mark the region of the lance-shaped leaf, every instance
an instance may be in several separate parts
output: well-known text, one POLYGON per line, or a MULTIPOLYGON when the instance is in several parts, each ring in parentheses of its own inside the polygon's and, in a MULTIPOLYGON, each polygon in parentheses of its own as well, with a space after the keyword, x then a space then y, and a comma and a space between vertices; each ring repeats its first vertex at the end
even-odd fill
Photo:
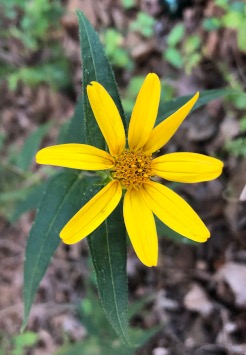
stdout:
POLYGON ((30 166, 33 161, 33 159, 40 144, 43 138, 52 124, 48 123, 46 124, 41 126, 36 130, 30 134, 16 158, 16 162, 15 162, 17 167, 23 170, 27 170, 30 166))
POLYGON ((79 98, 75 107, 74 113, 64 130, 64 131, 60 132, 60 134, 58 140, 58 144, 71 143, 80 143, 85 144, 86 142, 86 138, 84 122, 84 118, 82 101, 82 97, 79 97, 79 98))
POLYGON ((125 127, 125 122, 124 115, 113 71, 106 57, 98 35, 88 20, 81 11, 77 12, 78 17, 81 48, 82 65, 83 77, 82 81, 83 97, 83 110, 85 119, 85 123, 87 144, 93 145, 101 149, 106 149, 105 141, 94 117, 87 97, 86 88, 92 81, 96 81, 102 84, 111 96, 113 99, 119 111, 125 127))
POLYGON ((10 221, 13 223, 24 213, 32 209, 36 209, 38 206, 41 199, 41 197, 47 186, 47 181, 46 181, 37 185, 30 189, 24 199, 17 204, 13 213, 10 217, 10 221))
MULTIPOLYGON (((87 238, 90 251, 96 276, 99 295, 106 315, 116 332, 124 342, 130 346, 134 346, 129 335, 128 320, 128 292, 126 266, 127 251, 126 244, 126 232, 123 220, 122 203, 120 203, 113 213, 109 216, 103 224, 98 228, 87 238)), ((93 192, 93 196, 97 191, 90 191, 89 194, 93 192)))
MULTIPOLYGON (((113 214, 95 231, 91 237, 88 237, 90 250, 96 274, 99 293, 101 298, 104 310, 110 322, 118 334, 126 343, 131 344, 131 340, 128 333, 127 313, 128 309, 127 279, 126 268, 126 248, 125 229, 122 215, 118 207, 113 214)), ((123 111, 118 92, 113 72, 109 63, 105 56, 104 51, 99 39, 98 35, 85 16, 79 11, 78 16, 80 34, 83 78, 83 108, 85 120, 86 134, 87 143, 102 149, 106 149, 106 145, 104 139, 92 112, 87 95, 86 88, 92 81, 96 81, 103 85, 114 101, 122 118, 124 126, 126 127, 123 111)), ((93 195, 97 192, 94 191, 93 195)))
MULTIPOLYGON (((159 124, 161 122, 166 118, 176 111, 193 97, 193 93, 192 95, 182 96, 165 102, 165 101, 160 104, 158 114, 155 125, 159 124)), ((229 89, 211 89, 213 90, 208 90, 201 92, 199 98, 196 103, 191 112, 192 112, 211 101, 230 94, 232 94, 236 91, 229 89)))
POLYGON ((70 218, 76 213, 83 203, 83 192, 89 182, 76 172, 63 172, 58 174, 51 178, 43 194, 42 200, 38 209, 36 219, 31 229, 26 248, 24 271, 24 316, 22 328, 23 330, 26 326, 32 303, 39 285, 46 271, 52 257, 60 242, 59 233, 70 218))

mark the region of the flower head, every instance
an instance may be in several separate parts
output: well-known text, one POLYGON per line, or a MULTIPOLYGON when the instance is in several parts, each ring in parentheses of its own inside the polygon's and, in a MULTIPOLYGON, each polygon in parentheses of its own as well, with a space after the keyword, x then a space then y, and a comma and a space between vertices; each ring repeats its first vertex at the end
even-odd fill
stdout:
POLYGON ((209 238, 210 234, 203 222, 191 207, 178 195, 170 189, 153 180, 158 176, 170 181, 192 183, 211 180, 219 176, 222 171, 223 163, 217 159, 200 154, 183 152, 171 153, 154 158, 153 154, 168 142, 190 111, 199 97, 198 92, 188 102, 161 123, 154 127, 160 99, 160 80, 156 74, 150 73, 146 78, 139 92, 131 117, 128 133, 128 143, 126 147, 126 137, 121 117, 113 100, 101 84, 97 82, 92 82, 87 87, 88 98, 96 120, 108 146, 109 152, 84 144, 65 144, 44 148, 37 153, 36 159, 37 163, 86 170, 108 170, 111 181, 77 212, 61 231, 60 236, 65 244, 73 244, 83 239, 94 230, 109 216, 119 203, 122 196, 122 191, 125 191, 123 206, 123 212, 125 225, 134 249, 140 260, 147 266, 156 266, 158 257, 158 245, 154 214, 164 223, 178 233, 197 242, 204 242, 209 238))

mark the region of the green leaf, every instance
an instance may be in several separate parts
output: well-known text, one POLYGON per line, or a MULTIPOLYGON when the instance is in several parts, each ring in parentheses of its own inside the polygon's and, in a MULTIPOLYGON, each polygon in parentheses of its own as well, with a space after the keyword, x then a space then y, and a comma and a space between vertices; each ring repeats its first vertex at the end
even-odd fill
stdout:
POLYGON ((213 17, 208 17, 203 20, 202 27, 207 31, 215 31, 221 27, 221 20, 219 18, 213 17))
POLYGON ((30 135, 26 140, 23 147, 17 157, 15 162, 17 167, 23 170, 27 170, 30 166, 32 162, 40 144, 43 138, 48 131, 50 127, 50 123, 49 123, 40 127, 32 133, 30 135))
POLYGON ((185 28, 183 24, 181 23, 179 24, 178 24, 174 27, 173 28, 170 32, 167 38, 167 42, 168 46, 174 47, 183 39, 185 32, 185 28))
POLYGON ((243 23, 242 21, 242 23, 238 31, 237 36, 237 41, 239 49, 240 50, 245 53, 246 53, 246 39, 245 41, 246 35, 246 17, 243 23))
POLYGON ((1 193, 0 194, 0 202, 3 203, 10 201, 14 201, 14 202, 19 200, 23 200, 28 193, 29 189, 30 188, 20 188, 15 190, 13 189, 10 191, 5 192, 1 193))
POLYGON ((70 120, 68 126, 64 132, 59 136, 58 140, 59 144, 70 143, 86 143, 86 139, 84 123, 83 107, 82 102, 82 97, 79 97, 78 101, 75 108, 74 114, 70 120))
POLYGON ((13 213, 10 217, 10 221, 13 223, 24 213, 32 209, 33 209, 37 208, 41 199, 41 197, 46 188, 47 184, 47 182, 45 181, 36 186, 29 190, 26 197, 22 201, 18 203, 13 213))
POLYGON ((122 6, 126 9, 129 9, 135 6, 136 4, 136 0, 121 0, 121 2, 122 6))
POLYGON ((26 348, 32 347, 33 346, 37 343, 39 339, 39 335, 37 333, 31 332, 26 332, 22 334, 19 334, 13 337, 14 348, 12 352, 12 355, 21 355, 25 353, 26 348))
POLYGON ((123 221, 122 204, 120 204, 101 226, 94 231, 91 236, 87 238, 90 251, 96 276, 98 289, 102 304, 107 317, 118 335, 128 346, 133 346, 132 341, 129 335, 128 322, 128 293, 127 284, 126 261, 127 257, 126 238, 126 233, 125 226, 123 221))
POLYGON ((94 29, 82 12, 78 11, 77 13, 78 17, 80 38, 82 63, 83 77, 83 83, 82 87, 83 91, 83 109, 85 120, 85 127, 87 143, 102 149, 106 150, 106 144, 104 139, 92 112, 87 95, 86 88, 90 83, 92 81, 96 81, 102 84, 111 96, 113 99, 119 111, 123 121, 124 126, 125 124, 124 114, 117 88, 115 78, 111 67, 106 57, 98 36, 94 29))
MULTIPOLYGON (((189 95, 185 96, 179 97, 169 101, 163 102, 161 103, 159 107, 158 116, 156 121, 156 125, 158 124, 177 110, 193 97, 193 95, 189 95)), ((211 101, 227 95, 235 94, 237 93, 233 90, 229 89, 215 89, 211 90, 207 90, 200 93, 200 96, 197 102, 192 110, 192 112, 211 101)))
POLYGON ((243 23, 245 21, 244 17, 242 13, 237 11, 231 11, 233 12, 229 12, 223 16, 222 21, 223 21, 223 25, 227 28, 234 29, 240 29, 240 27, 243 23))
POLYGON ((148 38, 152 36, 153 36, 154 32, 155 19, 147 13, 142 11, 140 11, 137 13, 137 17, 135 21, 130 24, 130 28, 133 32, 134 31, 141 33, 144 36, 148 38))
POLYGON ((186 58, 185 65, 185 70, 188 75, 190 75, 193 68, 197 66, 201 60, 202 59, 202 55, 199 53, 195 52, 191 54, 186 58))
MULTIPOLYGON (((123 221, 122 211, 118 208, 114 212, 88 239, 89 246, 97 278, 98 289, 106 315, 118 334, 127 344, 132 345, 128 332, 128 319, 127 314, 128 308, 127 285, 126 262, 126 246, 125 229, 123 221)), ((87 98, 86 87, 90 82, 94 80, 101 83, 109 93, 117 106, 125 126, 126 127, 124 115, 112 69, 106 58, 97 34, 85 16, 81 12, 77 12, 78 16, 80 34, 83 77, 83 108, 85 120, 86 135, 87 143, 102 149, 106 149, 106 144, 94 117, 87 98)), ((88 190, 88 197, 92 192, 94 196, 97 189, 88 190)))
POLYGON ((91 337, 87 340, 81 341, 75 344, 69 345, 64 347, 54 354, 57 355, 106 355, 104 354, 111 355, 135 355, 135 349, 130 349, 118 342, 104 342, 104 340, 93 337, 91 337))
POLYGON ((88 181, 84 179, 81 175, 73 171, 58 173, 49 182, 45 191, 44 191, 42 200, 38 209, 36 219, 31 229, 26 248, 25 262, 24 267, 24 317, 22 327, 22 331, 26 327, 29 314, 34 297, 40 282, 44 275, 51 259, 60 242, 59 232, 73 215, 79 210, 83 204, 83 192, 88 181))
POLYGON ((186 40, 184 44, 184 51, 185 55, 189 56, 190 55, 199 50, 199 49, 201 45, 201 40, 199 36, 197 35, 190 35, 186 40))
POLYGON ((178 69, 182 68, 183 64, 183 61, 180 50, 177 49, 172 47, 168 47, 163 54, 165 60, 178 69))

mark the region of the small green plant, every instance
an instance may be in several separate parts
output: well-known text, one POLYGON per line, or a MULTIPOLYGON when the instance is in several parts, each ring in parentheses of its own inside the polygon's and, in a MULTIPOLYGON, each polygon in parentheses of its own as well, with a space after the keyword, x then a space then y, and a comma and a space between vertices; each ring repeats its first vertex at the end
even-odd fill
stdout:
MULTIPOLYGON (((116 335, 105 318, 103 311, 98 299, 93 291, 91 286, 87 285, 86 291, 88 296, 82 300, 78 308, 78 311, 81 323, 85 326, 88 335, 85 339, 74 344, 67 344, 58 350, 54 355, 79 355, 83 354, 90 355, 96 355, 94 354, 102 355, 106 354, 111 355, 134 355, 137 349, 133 348, 130 348, 123 343, 116 335)), ((158 326, 144 331, 138 328, 131 328, 132 335, 138 346, 141 346, 145 343, 155 334, 161 329, 158 326)), ((152 298, 145 298, 134 303, 129 310, 132 317, 139 312, 143 313, 143 308, 152 298)))
POLYGON ((139 33, 145 37, 149 38, 153 36, 154 32, 155 19, 151 16, 144 12, 140 11, 139 13, 138 11, 137 17, 135 21, 131 23, 130 28, 133 31, 135 31, 139 33))
POLYGON ((0 354, 1 355, 11 354, 12 355, 25 355, 27 350, 32 347, 36 345, 39 339, 39 335, 35 333, 30 331, 24 332, 26 333, 16 335, 9 339, 4 336, 1 336, 0 337, 0 341, 2 337, 4 337, 3 341, 1 341, 0 354))
POLYGON ((133 68, 133 63, 127 51, 124 47, 123 38, 122 34, 118 31, 114 29, 110 28, 110 29, 105 30, 103 38, 105 47, 105 52, 107 56, 113 65, 117 67, 129 69, 129 70, 133 68))
POLYGON ((163 54, 164 59, 177 69, 180 69, 184 67, 186 73, 190 74, 192 70, 200 61, 202 57, 201 54, 201 41, 199 36, 194 34, 187 37, 185 37, 185 30, 184 25, 180 23, 175 26, 170 32, 167 38, 167 47, 163 54))
POLYGON ((30 194, 34 194, 37 188, 40 192, 41 177, 38 173, 34 179, 30 168, 36 151, 37 150, 44 136, 48 131, 50 124, 47 124, 40 127, 29 135, 21 149, 11 145, 4 154, 3 152, 4 148, 4 135, 0 135, 0 153, 6 157, 1 159, 0 166, 0 213, 10 220, 14 220, 19 217, 20 214, 33 207, 36 207, 37 199, 35 204, 35 196, 30 202, 27 198, 30 194), (20 208, 23 202, 22 208, 16 210, 16 206, 20 204, 20 208))
POLYGON ((183 60, 181 52, 179 48, 178 47, 180 43, 183 39, 185 34, 185 29, 183 24, 177 24, 170 32, 167 38, 167 47, 164 52, 163 55, 164 59, 177 69, 181 69, 183 66, 183 60))
POLYGON ((8 87, 9 85, 10 90, 15 90, 19 82, 22 82, 29 86, 35 87, 39 84, 44 82, 48 84, 52 89, 56 90, 62 87, 65 87, 70 84, 69 74, 70 72, 69 66, 67 61, 64 57, 60 59, 57 59, 53 64, 52 62, 38 65, 31 67, 22 67, 17 69, 13 72, 10 72, 7 77, 8 87))
POLYGON ((186 38, 183 46, 184 60, 184 64, 186 73, 189 74, 191 73, 192 69, 198 65, 202 58, 201 49, 201 40, 199 36, 197 35, 192 35, 186 38))
POLYGON ((121 5, 122 3, 123 8, 128 9, 129 9, 135 6, 136 4, 136 0, 121 0, 121 5))
MULTIPOLYGON (((173 66, 178 69, 184 68, 186 73, 190 74, 193 68, 199 64, 204 54, 204 50, 200 36, 196 34, 192 34, 188 36, 185 33, 185 29, 183 24, 177 24, 170 32, 167 38, 167 46, 163 54, 163 58, 173 66)), ((204 19, 202 26, 207 32, 216 31, 221 28, 226 28, 235 30, 236 34, 237 44, 240 51, 245 52, 246 50, 246 4, 239 1, 218 0, 214 3, 219 7, 224 10, 224 14, 220 18, 214 17, 208 17, 204 19)))
MULTIPOLYGON (((38 0, 34 1, 30 0, 25 1, 15 0, 3 0, 0 5, 0 10, 3 15, 0 21, 0 35, 4 44, 9 42, 18 43, 18 60, 11 62, 6 59, 1 59, 0 64, 1 68, 0 73, 0 80, 7 80, 10 90, 16 90, 18 82, 22 82, 28 85, 33 86, 37 85, 42 82, 47 83, 55 89, 68 86, 70 83, 69 68, 68 61, 64 56, 61 46, 57 41, 57 37, 60 29, 60 20, 63 13, 63 9, 59 0, 50 1, 48 0, 38 0), (35 63, 30 65, 30 59, 39 51, 46 46, 47 50, 45 59, 38 59, 35 63)), ((2 58, 12 58, 12 53, 7 46, 6 55, 2 58)))
POLYGON ((236 34, 236 38, 238 47, 240 51, 245 52, 246 50, 246 43, 245 39, 246 35, 246 5, 243 1, 220 0, 216 0, 215 3, 217 6, 224 10, 224 14, 219 18, 212 17, 206 18, 203 22, 203 28, 208 31, 212 31, 216 30, 220 28, 226 28, 230 29, 235 30, 236 34))
MULTIPOLYGON (((29 0, 25 1, 7 0, 3 0, 1 6, 6 13, 6 17, 13 22, 8 30, 9 31, 9 35, 21 41, 28 50, 37 50, 40 45, 40 41, 44 40, 47 34, 50 29, 58 29, 60 18, 63 12, 61 4, 59 0, 55 0, 51 1, 47 0, 34 0, 36 1, 29 0), (20 19, 17 24, 16 19, 21 13, 20 19)), ((8 35, 6 30, 5 34, 8 35)))

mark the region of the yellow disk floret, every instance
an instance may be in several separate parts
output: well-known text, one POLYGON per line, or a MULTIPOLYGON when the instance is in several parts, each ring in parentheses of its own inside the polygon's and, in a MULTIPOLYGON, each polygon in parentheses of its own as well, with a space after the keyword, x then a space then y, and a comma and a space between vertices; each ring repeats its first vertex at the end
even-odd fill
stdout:
POLYGON ((141 188, 142 184, 148 181, 150 177, 154 175, 151 167, 151 163, 152 159, 151 155, 146 155, 141 152, 137 152, 130 150, 125 150, 120 156, 116 158, 116 162, 112 174, 113 178, 119 180, 123 188, 132 188, 137 189, 141 188))

